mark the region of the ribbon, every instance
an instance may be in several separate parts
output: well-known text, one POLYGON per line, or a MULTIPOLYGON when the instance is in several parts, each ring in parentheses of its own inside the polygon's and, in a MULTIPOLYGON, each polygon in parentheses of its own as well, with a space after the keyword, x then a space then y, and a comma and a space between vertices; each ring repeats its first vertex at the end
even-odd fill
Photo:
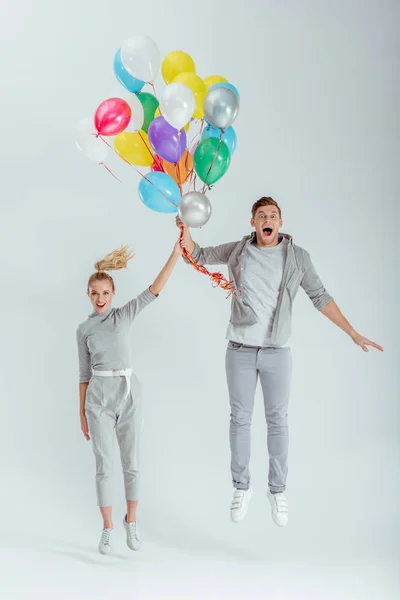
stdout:
MULTIPOLYGON (((228 281, 221 273, 217 272, 210 272, 202 265, 198 265, 195 261, 190 253, 186 249, 182 249, 183 256, 187 259, 192 266, 199 272, 210 277, 213 287, 220 287, 225 290, 227 294, 226 298, 228 298, 233 294, 237 292, 233 286, 233 281, 228 281)), ((180 239, 182 241, 185 229, 182 226, 181 231, 180 239)))

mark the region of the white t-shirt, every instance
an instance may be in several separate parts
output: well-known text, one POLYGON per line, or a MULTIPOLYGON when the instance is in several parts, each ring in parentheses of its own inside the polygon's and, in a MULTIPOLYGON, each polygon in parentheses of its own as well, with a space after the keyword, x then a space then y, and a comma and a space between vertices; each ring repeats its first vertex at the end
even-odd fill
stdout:
MULTIPOLYGON (((251 307, 257 316, 257 324, 245 327, 236 327, 231 323, 229 324, 226 337, 231 341, 245 345, 262 347, 275 346, 271 341, 272 326, 282 282, 283 272, 287 255, 288 241, 285 237, 278 245, 271 248, 264 248, 252 243, 246 250, 242 280, 242 297, 244 304, 251 307)), ((284 346, 290 346, 288 341, 284 346)))

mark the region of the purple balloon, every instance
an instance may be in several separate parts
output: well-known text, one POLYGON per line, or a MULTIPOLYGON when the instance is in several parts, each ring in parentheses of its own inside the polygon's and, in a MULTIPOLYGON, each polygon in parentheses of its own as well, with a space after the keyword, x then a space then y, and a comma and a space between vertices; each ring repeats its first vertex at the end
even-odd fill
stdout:
POLYGON ((152 121, 148 130, 148 135, 150 143, 153 149, 160 157, 169 162, 174 163, 178 162, 184 153, 185 152, 187 141, 185 129, 178 130, 173 127, 161 116, 152 121))

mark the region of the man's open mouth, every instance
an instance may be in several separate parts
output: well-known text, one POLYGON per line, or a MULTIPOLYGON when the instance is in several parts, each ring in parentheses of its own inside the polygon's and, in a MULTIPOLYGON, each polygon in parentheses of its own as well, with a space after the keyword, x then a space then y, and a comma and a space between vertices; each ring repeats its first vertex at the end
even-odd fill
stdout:
POLYGON ((268 236, 270 236, 271 235, 273 230, 271 229, 273 228, 266 227, 264 228, 263 229, 263 233, 268 236))
POLYGON ((105 302, 104 304, 97 304, 95 305, 99 308, 103 308, 105 306, 105 302))

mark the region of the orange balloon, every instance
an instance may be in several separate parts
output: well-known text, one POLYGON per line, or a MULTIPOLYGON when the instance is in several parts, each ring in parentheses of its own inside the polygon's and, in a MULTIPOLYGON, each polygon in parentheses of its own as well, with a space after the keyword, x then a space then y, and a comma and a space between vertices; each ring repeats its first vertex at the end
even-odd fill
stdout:
POLYGON ((174 179, 178 185, 182 185, 188 180, 190 176, 193 171, 194 166, 193 161, 193 157, 187 149, 183 155, 179 162, 175 164, 168 162, 164 160, 163 165, 164 171, 174 179))

